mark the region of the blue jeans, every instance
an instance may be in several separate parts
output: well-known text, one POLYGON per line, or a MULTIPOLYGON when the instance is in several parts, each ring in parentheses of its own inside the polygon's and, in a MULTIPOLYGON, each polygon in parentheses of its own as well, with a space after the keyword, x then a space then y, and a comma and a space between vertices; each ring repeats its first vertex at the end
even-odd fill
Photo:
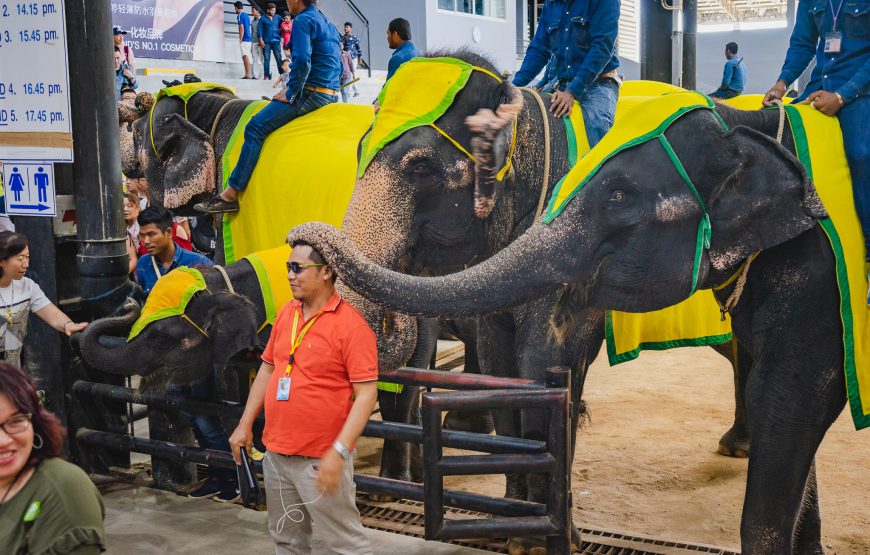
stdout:
POLYGON ((243 146, 237 163, 228 181, 229 186, 240 192, 245 190, 259 158, 264 141, 269 134, 295 119, 337 101, 337 97, 308 90, 303 90, 293 104, 275 100, 271 101, 250 120, 245 128, 243 146))
POLYGON ((265 42, 264 53, 264 77, 268 78, 272 77, 270 65, 271 54, 274 54, 275 59, 279 74, 283 74, 283 71, 281 67, 282 53, 281 44, 279 40, 274 42, 265 42))
POLYGON ((838 114, 843 136, 845 151, 851 174, 854 199, 857 213, 864 235, 866 260, 870 263, 870 127, 868 123, 870 119, 870 96, 860 96, 840 109, 838 114))
MULTIPOLYGON (((214 416, 186 411, 180 411, 180 415, 192 428, 195 438, 201 448, 230 452, 230 447, 227 435, 218 417, 214 416)), ((213 372, 205 377, 188 385, 168 385, 166 391, 168 395, 181 398, 202 401, 214 401, 215 378, 213 372)), ((210 471, 212 476, 226 480, 234 480, 234 472, 227 470, 210 471)))
POLYGON ((614 121, 617 100, 619 95, 619 86, 611 80, 595 82, 588 88, 579 102, 584 120, 588 142, 591 148, 595 146, 612 126, 614 121))

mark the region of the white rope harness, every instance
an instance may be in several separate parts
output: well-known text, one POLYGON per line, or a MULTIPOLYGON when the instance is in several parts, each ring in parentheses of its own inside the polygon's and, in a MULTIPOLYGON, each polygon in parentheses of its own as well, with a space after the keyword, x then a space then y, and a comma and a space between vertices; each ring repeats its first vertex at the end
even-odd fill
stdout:
POLYGON ((521 90, 528 92, 534 97, 539 107, 543 121, 544 135, 544 169, 541 190, 533 223, 538 223, 543 214, 548 189, 550 173, 551 157, 551 145, 549 115, 544 102, 540 95, 536 90, 522 86, 521 90))

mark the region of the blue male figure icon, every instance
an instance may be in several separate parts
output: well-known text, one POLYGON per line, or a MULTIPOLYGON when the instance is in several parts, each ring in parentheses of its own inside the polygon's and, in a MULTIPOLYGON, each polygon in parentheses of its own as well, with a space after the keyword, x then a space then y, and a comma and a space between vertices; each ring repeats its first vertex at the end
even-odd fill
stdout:
POLYGON ((14 166, 13 172, 9 179, 10 190, 13 192, 16 203, 21 200, 21 194, 24 189, 24 181, 22 175, 18 172, 18 168, 14 166))
POLYGON ((42 167, 38 167, 38 171, 34 175, 34 183, 38 190, 38 202, 47 202, 47 189, 49 181, 49 176, 47 172, 44 172, 42 167))

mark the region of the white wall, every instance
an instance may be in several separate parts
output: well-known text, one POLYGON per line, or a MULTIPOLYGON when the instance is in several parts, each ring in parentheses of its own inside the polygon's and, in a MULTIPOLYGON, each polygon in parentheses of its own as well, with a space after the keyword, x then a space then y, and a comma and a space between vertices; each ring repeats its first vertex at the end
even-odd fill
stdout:
POLYGON ((506 19, 500 19, 438 10, 437 0, 425 0, 427 17, 426 22, 426 50, 442 48, 468 46, 488 54, 496 63, 499 70, 514 72, 517 66, 516 41, 516 2, 525 0, 506 0, 506 19), (474 42, 474 28, 479 30, 479 42, 474 42))

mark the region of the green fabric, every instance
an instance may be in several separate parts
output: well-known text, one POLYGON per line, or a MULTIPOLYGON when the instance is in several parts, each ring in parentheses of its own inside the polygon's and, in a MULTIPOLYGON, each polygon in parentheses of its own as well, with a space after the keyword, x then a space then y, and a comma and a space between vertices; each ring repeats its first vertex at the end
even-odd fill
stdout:
POLYGON ((621 353, 616 353, 612 316, 612 311, 606 311, 605 318, 605 328, 608 362, 612 366, 636 359, 643 350, 663 351, 675 348, 684 347, 713 346, 731 342, 734 338, 732 333, 694 338, 680 339, 657 342, 642 342, 634 349, 621 353))
POLYGON ((562 119, 565 127, 568 146, 568 162, 569 167, 573 167, 577 163, 578 157, 578 153, 576 133, 571 118, 566 117, 562 119))
POLYGON ((51 458, 41 462, 30 478, 15 495, 0 506, 0 551, 5 554, 23 553, 44 555, 65 554, 72 552, 84 554, 98 553, 107 546, 103 522, 105 510, 100 494, 85 472, 75 465, 58 458, 51 458))
POLYGON ((128 341, 133 340, 147 325, 161 319, 182 315, 193 296, 200 291, 206 290, 207 286, 200 271, 193 268, 179 267, 160 277, 154 287, 149 294, 140 316, 134 324, 128 337, 128 341))
POLYGON ((198 82, 194 83, 186 83, 170 87, 166 87, 160 90, 155 97, 155 102, 165 96, 169 96, 176 97, 182 100, 186 105, 193 96, 199 92, 211 90, 222 90, 232 93, 232 89, 220 84, 205 82, 198 82))
POLYGON ((377 381, 377 389, 382 391, 394 393, 398 394, 403 391, 403 384, 398 384, 387 382, 377 381))
POLYGON ((260 285, 261 291, 264 301, 264 305, 266 316, 266 322, 270 324, 274 323, 277 315, 277 311, 268 272, 260 258, 253 254, 244 257, 253 267, 260 285))
POLYGON ((373 121, 372 128, 364 137, 361 148, 361 157, 358 172, 359 179, 363 176, 367 167, 382 148, 410 129, 432 124, 446 112, 452 104, 456 96, 464 87, 474 70, 474 66, 461 60, 453 58, 415 58, 404 63, 396 73, 385 85, 378 97, 380 108, 373 121), (387 112, 391 107, 394 98, 402 98, 401 102, 414 103, 418 94, 423 94, 433 92, 441 96, 440 102, 430 111, 410 117, 392 128, 383 138, 377 139, 375 144, 370 144, 374 132, 383 118, 381 111, 387 112), (432 88, 432 84, 424 79, 429 68, 433 68, 437 64, 447 64, 461 68, 460 77, 442 92, 432 88), (415 91, 409 88, 413 86, 421 87, 430 91, 415 91), (392 95, 394 89, 403 94, 392 95), (414 76, 419 72, 420 76, 414 76), (407 80, 402 79, 407 76, 407 80))

